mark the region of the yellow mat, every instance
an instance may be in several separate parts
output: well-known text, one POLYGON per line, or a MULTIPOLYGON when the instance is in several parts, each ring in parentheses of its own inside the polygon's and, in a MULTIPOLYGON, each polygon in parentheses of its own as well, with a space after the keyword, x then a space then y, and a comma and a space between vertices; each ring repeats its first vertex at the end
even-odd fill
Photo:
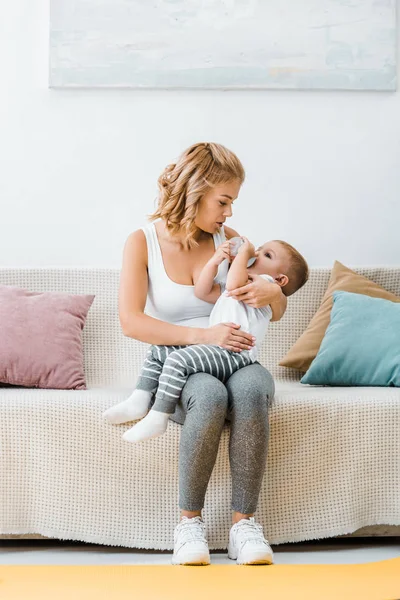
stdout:
POLYGON ((58 566, 36 565, 29 566, 11 565, 0 565, 0 600, 137 600, 212 600, 216 598, 234 600, 260 599, 281 600, 398 600, 400 596, 400 558, 362 564, 338 565, 275 565, 265 566, 219 565, 199 566, 147 565, 58 566))

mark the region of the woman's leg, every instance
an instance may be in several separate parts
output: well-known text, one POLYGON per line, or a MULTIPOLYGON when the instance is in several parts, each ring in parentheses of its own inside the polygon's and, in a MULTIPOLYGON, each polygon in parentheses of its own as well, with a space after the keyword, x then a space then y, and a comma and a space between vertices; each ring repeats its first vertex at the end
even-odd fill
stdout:
POLYGON ((229 452, 232 481, 232 497, 233 523, 244 515, 250 516, 254 514, 257 506, 258 498, 266 465, 269 433, 268 409, 276 391, 272 375, 260 364, 256 362, 239 370, 231 376, 225 384, 228 392, 228 408, 227 419, 230 423, 230 431, 229 452))
POLYGON ((179 507, 184 514, 188 513, 201 514, 208 484, 217 456, 221 434, 225 423, 228 401, 228 393, 224 384, 210 374, 204 373, 198 373, 190 375, 182 391, 181 397, 176 407, 175 413, 168 418, 183 425, 181 433, 179 457, 179 507))

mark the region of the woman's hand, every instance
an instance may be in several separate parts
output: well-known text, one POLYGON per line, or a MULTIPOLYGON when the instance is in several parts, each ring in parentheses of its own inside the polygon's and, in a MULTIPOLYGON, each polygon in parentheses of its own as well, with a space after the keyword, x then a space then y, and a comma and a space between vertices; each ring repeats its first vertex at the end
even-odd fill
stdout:
POLYGON ((240 325, 230 322, 218 324, 203 330, 205 339, 203 343, 222 346, 222 347, 232 351, 239 352, 244 349, 250 349, 254 346, 255 339, 253 335, 240 330, 240 325))
POLYGON ((215 265, 218 266, 226 259, 228 259, 230 263, 232 259, 230 255, 230 245, 231 245, 229 240, 227 240, 219 246, 218 247, 215 252, 213 256, 210 260, 210 264, 211 263, 215 265))
POLYGON ((239 288, 227 292, 227 295, 239 301, 243 301, 248 305, 254 308, 264 307, 276 301, 278 297, 282 294, 280 286, 278 284, 272 283, 253 273, 249 273, 248 276, 251 282, 239 288))

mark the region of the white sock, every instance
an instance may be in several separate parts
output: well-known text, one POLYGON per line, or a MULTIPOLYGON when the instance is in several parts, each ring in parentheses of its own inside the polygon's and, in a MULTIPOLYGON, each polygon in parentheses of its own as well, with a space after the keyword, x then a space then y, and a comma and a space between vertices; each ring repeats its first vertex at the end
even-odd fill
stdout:
POLYGON ((155 410, 150 410, 146 417, 123 434, 123 440, 130 442, 135 442, 158 436, 162 434, 166 431, 168 424, 169 414, 160 412, 155 410))
POLYGON ((149 409, 150 402, 152 398, 153 393, 145 390, 135 389, 128 399, 113 406, 105 411, 102 416, 110 422, 114 424, 119 424, 139 419, 145 416, 149 409))

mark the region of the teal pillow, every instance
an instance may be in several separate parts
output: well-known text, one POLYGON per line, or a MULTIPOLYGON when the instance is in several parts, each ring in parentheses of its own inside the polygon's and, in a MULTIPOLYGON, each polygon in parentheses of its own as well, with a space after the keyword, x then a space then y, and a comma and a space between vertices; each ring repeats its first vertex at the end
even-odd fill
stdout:
POLYGON ((400 387, 400 304, 384 299, 343 291, 334 291, 333 296, 333 305, 330 322, 317 355, 301 380, 302 384, 340 386, 393 386, 400 387))

